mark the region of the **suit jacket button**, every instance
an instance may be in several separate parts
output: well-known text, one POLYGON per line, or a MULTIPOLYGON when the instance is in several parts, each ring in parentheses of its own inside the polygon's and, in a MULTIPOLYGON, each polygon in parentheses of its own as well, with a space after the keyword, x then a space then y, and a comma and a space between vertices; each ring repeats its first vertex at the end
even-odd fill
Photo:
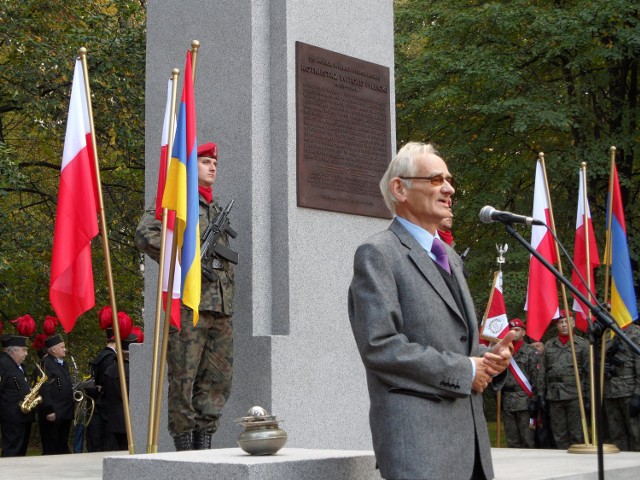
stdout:
POLYGON ((466 342, 468 339, 466 335, 462 335, 460 338, 461 343, 462 342, 466 342))

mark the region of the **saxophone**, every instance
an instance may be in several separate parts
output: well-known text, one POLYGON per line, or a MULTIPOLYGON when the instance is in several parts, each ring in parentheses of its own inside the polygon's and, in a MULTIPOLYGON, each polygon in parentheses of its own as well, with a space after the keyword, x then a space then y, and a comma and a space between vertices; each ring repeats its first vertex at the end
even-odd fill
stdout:
POLYGON ((34 386, 28 394, 24 398, 20 403, 20 410, 25 414, 31 413, 30 412, 43 401, 42 396, 38 395, 40 389, 44 383, 49 379, 38 363, 36 365, 40 371, 42 375, 34 386))

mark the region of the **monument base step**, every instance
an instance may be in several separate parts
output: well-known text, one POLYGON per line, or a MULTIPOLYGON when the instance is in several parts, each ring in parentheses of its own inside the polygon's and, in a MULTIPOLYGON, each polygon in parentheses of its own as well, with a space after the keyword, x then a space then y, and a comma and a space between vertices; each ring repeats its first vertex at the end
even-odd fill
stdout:
POLYGON ((103 470, 103 480, 138 480, 142 479, 165 480, 185 479, 264 480, 285 480, 289 479, 320 480, 334 479, 355 480, 369 480, 381 478, 375 467, 375 459, 371 451, 318 450, 310 449, 284 448, 274 455, 262 456, 252 456, 237 448, 205 450, 111 457, 104 457, 103 470))
MULTIPOLYGON (((371 451, 320 450, 291 448, 284 448, 272 456, 251 456, 239 449, 228 448, 210 450, 109 457, 104 457, 103 470, 103 480, 137 480, 149 478, 155 480, 193 479, 256 480, 374 480, 381 478, 375 467, 375 459, 371 451)), ((598 478, 596 454, 572 454, 565 451, 553 450, 493 449, 492 454, 496 480, 512 480, 515 474, 519 480, 594 480, 598 478)), ((622 452, 604 455, 605 477, 620 480, 637 480, 640 470, 640 452, 622 452)))

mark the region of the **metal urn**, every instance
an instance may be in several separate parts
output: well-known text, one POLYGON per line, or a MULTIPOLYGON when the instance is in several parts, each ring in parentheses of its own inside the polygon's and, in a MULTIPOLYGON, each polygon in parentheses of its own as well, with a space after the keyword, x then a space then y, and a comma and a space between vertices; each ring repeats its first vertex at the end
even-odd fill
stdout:
POLYGON ((287 436, 286 432, 279 428, 277 419, 275 415, 269 415, 265 409, 259 406, 253 406, 247 411, 247 416, 236 419, 236 422, 242 425, 245 429, 238 437, 238 444, 242 450, 252 455, 272 455, 279 451, 285 444, 287 440, 287 436))

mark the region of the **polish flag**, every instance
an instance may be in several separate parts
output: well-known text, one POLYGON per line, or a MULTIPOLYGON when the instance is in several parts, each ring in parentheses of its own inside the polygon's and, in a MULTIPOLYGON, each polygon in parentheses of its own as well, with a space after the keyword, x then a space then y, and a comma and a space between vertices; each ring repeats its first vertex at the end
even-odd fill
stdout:
MULTIPOLYGON (((491 296, 489 300, 485 317, 481 331, 481 338, 490 342, 497 342, 508 333, 509 327, 503 293, 502 270, 495 273, 491 296)), ((488 344, 485 342, 481 341, 482 344, 488 344)))
POLYGON ((73 328, 78 317, 95 306, 91 250, 91 241, 98 233, 98 193, 84 75, 81 60, 76 59, 69 109, 67 127, 63 153, 53 243, 50 283, 50 302, 65 331, 70 332, 73 328))
MULTIPOLYGON (((552 319, 559 315, 557 282, 553 274, 537 259, 531 255, 530 260, 529 274, 526 303, 524 308, 527 312, 526 334, 535 341, 540 341, 552 319)), ((551 225, 551 220, 547 189, 542 163, 538 160, 536 170, 533 212, 532 217, 536 219, 543 219, 547 225, 551 225)), ((553 238, 546 226, 532 225, 531 244, 533 248, 552 264, 556 263, 555 247, 553 238)))
MULTIPOLYGON (((575 239, 574 246, 574 263, 577 269, 572 272, 572 284, 586 297, 591 300, 588 294, 587 286, 583 282, 580 277, 589 285, 591 292, 595 293, 596 290, 593 272, 595 267, 600 266, 599 256, 591 218, 590 210, 584 187, 584 172, 582 168, 579 173, 579 189, 575 239), (589 254, 589 264, 587 267, 587 251, 589 254), (588 251, 587 248, 587 233, 588 235, 588 251)), ((582 331, 586 331, 588 326, 587 316, 589 315, 589 310, 587 306, 580 301, 574 295, 574 300, 573 309, 576 313, 576 327, 582 331)), ((595 304, 595 298, 592 302, 595 304)))
MULTIPOLYGON (((162 133, 159 170, 156 200, 156 211, 155 215, 158 220, 162 220, 162 200, 166 183, 168 163, 168 148, 170 123, 173 80, 169 78, 164 120, 162 133)), ((163 297, 163 304, 166 308, 169 278, 171 255, 173 246, 175 215, 175 211, 168 209, 167 227, 163 265, 163 281, 162 285, 163 297)), ((181 270, 179 256, 176 259, 170 316, 170 322, 180 330, 180 303, 181 281, 181 270)), ((175 121, 174 128, 170 136, 175 136, 175 121)))

